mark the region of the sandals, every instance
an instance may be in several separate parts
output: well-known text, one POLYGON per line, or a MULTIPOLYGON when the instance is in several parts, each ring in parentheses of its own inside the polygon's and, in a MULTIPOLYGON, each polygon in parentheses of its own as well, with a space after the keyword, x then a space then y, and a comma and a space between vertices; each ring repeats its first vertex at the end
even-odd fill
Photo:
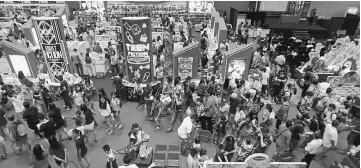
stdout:
POLYGON ((165 131, 168 133, 173 131, 173 129, 169 128, 165 131))
POLYGON ((7 159, 7 155, 2 155, 1 158, 3 160, 7 159))

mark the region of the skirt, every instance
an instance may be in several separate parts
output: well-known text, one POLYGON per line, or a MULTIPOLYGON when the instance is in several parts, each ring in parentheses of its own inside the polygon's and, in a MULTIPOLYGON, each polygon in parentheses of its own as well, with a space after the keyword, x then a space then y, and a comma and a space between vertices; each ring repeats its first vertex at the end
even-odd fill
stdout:
POLYGON ((92 130, 94 129, 94 120, 93 122, 87 125, 85 125, 85 127, 86 129, 91 131, 92 130))

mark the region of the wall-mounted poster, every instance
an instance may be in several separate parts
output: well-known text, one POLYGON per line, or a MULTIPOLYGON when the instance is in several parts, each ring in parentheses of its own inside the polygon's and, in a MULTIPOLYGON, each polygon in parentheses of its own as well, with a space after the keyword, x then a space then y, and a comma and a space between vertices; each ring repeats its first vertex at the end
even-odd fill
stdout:
POLYGON ((122 19, 122 26, 124 50, 124 55, 126 56, 127 74, 129 82, 137 82, 144 83, 151 82, 153 76, 153 72, 151 69, 153 60, 151 58, 152 53, 151 24, 150 18, 146 17, 127 17, 122 19))
POLYGON ((9 57, 11 61, 15 71, 15 74, 18 74, 19 71, 22 71, 23 72, 25 76, 30 77, 31 75, 30 70, 30 66, 29 68, 28 63, 24 55, 9 55, 9 57))
POLYGON ((192 77, 192 69, 193 61, 193 57, 188 57, 184 58, 184 57, 182 58, 178 58, 178 76, 180 76, 182 80, 187 79, 185 78, 189 76, 192 77))
POLYGON ((228 68, 228 77, 231 79, 242 79, 244 74, 244 72, 246 68, 246 63, 244 59, 234 59, 230 61, 228 68))

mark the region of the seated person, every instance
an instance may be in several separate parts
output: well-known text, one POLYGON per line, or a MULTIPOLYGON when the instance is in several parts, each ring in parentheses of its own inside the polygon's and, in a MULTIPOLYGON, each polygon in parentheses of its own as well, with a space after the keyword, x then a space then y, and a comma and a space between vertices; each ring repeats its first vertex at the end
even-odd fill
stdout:
POLYGON ((139 153, 140 146, 144 143, 143 142, 149 141, 149 135, 146 135, 140 126, 136 123, 134 123, 129 133, 128 132, 129 140, 129 144, 127 145, 127 149, 133 157, 134 160, 139 153))

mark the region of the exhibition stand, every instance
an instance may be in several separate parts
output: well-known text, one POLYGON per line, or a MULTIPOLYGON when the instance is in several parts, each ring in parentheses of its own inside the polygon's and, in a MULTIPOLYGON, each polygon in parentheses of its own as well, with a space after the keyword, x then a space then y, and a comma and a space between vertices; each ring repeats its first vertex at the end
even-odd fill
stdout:
POLYGON ((6 56, 8 62, 11 68, 11 72, 16 74, 17 75, 19 71, 23 72, 25 76, 34 78, 37 77, 38 73, 37 62, 36 57, 31 49, 27 48, 26 48, 22 45, 17 44, 3 40, 0 43, 6 56))
POLYGON ((201 77, 198 74, 199 61, 201 57, 199 50, 200 45, 197 41, 196 43, 190 45, 186 47, 179 51, 175 51, 173 54, 173 77, 180 76, 182 80, 189 76, 193 79, 198 79, 201 77))
POLYGON ((253 49, 253 48, 252 44, 249 44, 242 46, 228 51, 224 53, 225 55, 224 62, 221 73, 221 77, 224 79, 228 78, 232 80, 241 78, 242 79, 247 80, 248 78, 248 72, 249 70, 252 57, 251 56, 253 49))
POLYGON ((154 71, 151 70, 153 66, 153 60, 151 56, 153 56, 152 47, 152 40, 151 17, 125 17, 121 18, 122 32, 123 35, 124 55, 127 56, 125 62, 126 68, 125 75, 129 83, 137 83, 144 84, 149 83, 153 81, 154 75, 154 71))

